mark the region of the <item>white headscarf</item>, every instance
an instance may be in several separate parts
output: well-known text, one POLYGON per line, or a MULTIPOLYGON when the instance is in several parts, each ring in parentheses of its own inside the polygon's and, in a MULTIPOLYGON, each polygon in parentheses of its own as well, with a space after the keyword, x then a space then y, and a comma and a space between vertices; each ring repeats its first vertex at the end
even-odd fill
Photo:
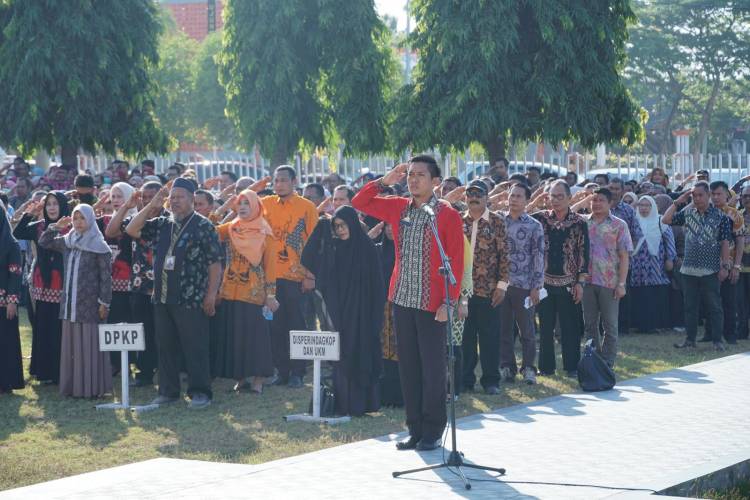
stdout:
MULTIPOLYGON (((111 190, 117 188, 122 194, 124 199, 124 203, 127 203, 130 199, 135 191, 135 188, 129 184, 124 182, 116 182, 110 190, 110 197, 111 195, 111 190)), ((133 216, 137 213, 137 209, 133 208, 128 210, 125 217, 133 216)))
POLYGON ((651 209, 647 217, 643 217, 636 206, 636 216, 642 230, 643 236, 636 245, 633 254, 637 253, 645 241, 649 252, 653 256, 658 256, 660 244, 662 239, 662 233, 666 230, 666 226, 661 224, 657 206, 655 200, 650 196, 646 195, 641 197, 639 201, 646 200, 650 203, 651 209))
POLYGON ((84 217, 88 226, 85 232, 82 235, 73 229, 64 236, 66 246, 71 249, 76 249, 82 251, 87 251, 102 254, 110 254, 111 250, 98 227, 93 209, 90 205, 84 204, 79 204, 73 210, 71 217, 74 217, 76 213, 80 212, 84 217))

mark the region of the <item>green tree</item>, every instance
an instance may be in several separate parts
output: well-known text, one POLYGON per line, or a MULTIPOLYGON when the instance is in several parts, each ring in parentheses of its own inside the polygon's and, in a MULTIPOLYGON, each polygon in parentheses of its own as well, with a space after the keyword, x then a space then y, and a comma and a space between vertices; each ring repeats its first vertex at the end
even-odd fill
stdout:
POLYGON ((247 146, 257 143, 265 155, 271 156, 272 165, 283 164, 300 145, 323 146, 337 136, 343 140, 348 152, 380 151, 386 147, 387 103, 395 72, 388 31, 376 14, 371 0, 280 0, 273 2, 258 0, 229 0, 225 8, 224 46, 220 59, 221 80, 227 91, 229 117, 236 123, 241 141, 247 146))
POLYGON ((632 145, 643 138, 642 111, 628 93, 619 74, 625 61, 626 26, 634 17, 627 0, 602 1, 598 0, 413 0, 412 5, 417 24, 410 41, 419 54, 413 82, 401 90, 394 134, 398 147, 413 146, 420 150, 436 146, 464 149, 473 141, 481 142, 493 160, 505 153, 508 140, 544 140, 553 143, 572 139, 586 146, 619 141, 632 145))
POLYGON ((640 0, 633 4, 640 21, 631 28, 631 42, 628 67, 626 73, 629 87, 654 118, 648 125, 650 140, 646 143, 652 151, 666 152, 671 140, 671 131, 674 126, 691 125, 698 129, 693 144, 694 152, 699 152, 709 142, 719 145, 726 128, 733 126, 732 109, 718 109, 745 96, 740 83, 750 75, 750 4, 746 1, 679 0, 672 2, 652 2, 640 0), (713 118, 716 113, 727 120, 719 122, 713 118), (733 96, 732 91, 741 92, 733 96))
POLYGON ((157 127, 153 114, 153 85, 151 74, 157 63, 157 38, 160 30, 155 3, 151 0, 48 0, 44 1, 4 0, 0 5, 0 78, 5 87, 0 96, 0 111, 6 119, 0 121, 0 142, 11 146, 51 151, 60 146, 64 164, 74 164, 79 147, 91 152, 101 148, 110 153, 120 150, 131 154, 164 150, 167 145, 166 137, 157 127))
POLYGON ((157 88, 155 113, 160 127, 170 137, 173 147, 180 143, 193 141, 195 134, 195 126, 193 120, 194 91, 193 87, 195 60, 199 50, 199 44, 176 28, 168 30, 159 39, 159 64, 157 69, 154 73, 154 78, 157 88))
POLYGON ((219 80, 219 72, 218 59, 222 46, 222 36, 219 31, 208 35, 201 44, 196 57, 195 62, 193 89, 193 98, 191 104, 191 117, 199 137, 215 146, 228 145, 235 145, 237 141, 236 130, 226 114, 227 100, 225 90, 219 80))

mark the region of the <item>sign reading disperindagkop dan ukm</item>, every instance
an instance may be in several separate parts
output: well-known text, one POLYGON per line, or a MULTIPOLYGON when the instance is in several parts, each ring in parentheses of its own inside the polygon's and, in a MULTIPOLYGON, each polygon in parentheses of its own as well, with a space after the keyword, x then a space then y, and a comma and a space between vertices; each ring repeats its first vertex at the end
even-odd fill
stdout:
POLYGON ((290 359, 317 360, 338 361, 340 347, 339 332, 290 331, 290 359))

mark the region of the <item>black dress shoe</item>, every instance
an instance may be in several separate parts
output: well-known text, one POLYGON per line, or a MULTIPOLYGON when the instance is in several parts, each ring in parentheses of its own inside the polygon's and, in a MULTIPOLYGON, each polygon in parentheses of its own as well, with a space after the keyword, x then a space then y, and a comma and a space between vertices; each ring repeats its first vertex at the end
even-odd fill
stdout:
POLYGON ((691 348, 695 348, 697 344, 693 341, 685 339, 682 343, 674 344, 674 347, 678 349, 691 348))
POLYGON ((419 442, 420 442, 420 438, 410 436, 408 439, 401 441, 396 443, 396 449, 402 451, 407 450, 411 450, 416 449, 419 442))
POLYGON ((439 438, 435 440, 430 439, 426 440, 427 439, 421 439, 416 445, 416 451, 431 451, 437 449, 441 447, 441 439, 439 438))

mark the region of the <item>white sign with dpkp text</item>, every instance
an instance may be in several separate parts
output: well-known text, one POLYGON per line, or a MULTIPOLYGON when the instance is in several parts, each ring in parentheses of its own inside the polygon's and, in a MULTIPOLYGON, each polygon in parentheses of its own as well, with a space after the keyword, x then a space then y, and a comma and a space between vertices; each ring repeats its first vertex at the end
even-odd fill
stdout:
POLYGON ((99 324, 99 347, 100 351, 141 351, 145 350, 145 337, 142 323, 133 324, 121 323, 116 324, 99 324))
POLYGON ((339 332, 303 331, 290 331, 290 359, 319 360, 338 361, 340 356, 339 332))

